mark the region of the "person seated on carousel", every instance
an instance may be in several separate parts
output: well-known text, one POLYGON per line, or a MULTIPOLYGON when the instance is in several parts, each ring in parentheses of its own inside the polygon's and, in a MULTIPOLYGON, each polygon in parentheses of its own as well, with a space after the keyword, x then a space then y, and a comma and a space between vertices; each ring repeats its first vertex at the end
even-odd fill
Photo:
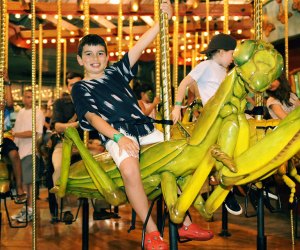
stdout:
MULTIPOLYGON (((124 56, 121 60, 108 67, 109 53, 104 39, 98 35, 94 34, 87 35, 81 39, 78 47, 77 58, 79 64, 84 67, 86 73, 84 79, 76 83, 73 87, 71 94, 80 125, 83 128, 89 130, 95 129, 99 134, 103 143, 115 162, 119 169, 123 180, 128 201, 144 224, 148 211, 148 200, 142 183, 139 162, 140 145, 163 141, 163 134, 155 128, 152 123, 142 123, 140 122, 148 120, 142 111, 138 106, 137 100, 129 84, 132 79, 137 73, 137 62, 143 51, 155 38, 159 31, 159 24, 155 23, 124 56)), ((200 240, 210 240, 213 236, 212 231, 201 229, 198 225, 191 222, 187 215, 179 231, 179 237, 200 240)), ((146 226, 145 245, 145 249, 168 249, 168 245, 161 237, 155 222, 150 215, 146 226)), ((169 20, 172 16, 171 2, 168 0, 161 4, 161 10, 168 14, 169 20)))
POLYGON ((296 108, 300 106, 300 101, 296 94, 291 91, 291 88, 289 83, 285 75, 284 70, 283 72, 279 78, 278 78, 274 81, 272 83, 266 92, 269 96, 267 100, 267 106, 269 113, 273 119, 283 119, 292 111, 296 108))
MULTIPOLYGON (((175 125, 181 118, 181 114, 182 102, 187 88, 197 85, 199 91, 195 95, 195 96, 199 95, 204 107, 208 101, 216 92, 227 74, 227 70, 233 62, 233 53, 236 47, 237 42, 231 35, 221 33, 212 37, 212 38, 206 49, 199 53, 207 55, 207 60, 201 62, 194 68, 191 71, 180 83, 175 100, 175 105, 172 112, 172 118, 175 125)), ((243 210, 241 206, 236 199, 233 191, 230 191, 225 200, 225 206, 228 212, 234 215, 238 215, 242 214, 243 210)), ((216 178, 212 175, 210 181, 213 186, 217 183, 216 178)))
MULTIPOLYGON (((63 92, 62 97, 56 100, 53 105, 53 112, 51 122, 51 127, 56 134, 58 138, 52 138, 57 139, 53 148, 52 152, 53 178, 53 184, 57 181, 60 176, 61 165, 62 157, 62 144, 63 134, 66 128, 73 127, 77 129, 83 139, 83 130, 79 126, 78 120, 75 111, 74 106, 71 99, 70 93, 74 84, 82 79, 82 74, 75 72, 68 72, 66 79, 66 84, 68 92, 63 92)), ((102 220, 111 218, 115 216, 114 214, 106 210, 110 208, 109 204, 100 200, 95 200, 95 208, 93 215, 94 220, 102 220)), ((71 213, 71 209, 75 204, 77 202, 77 198, 69 195, 64 198, 63 217, 63 221, 67 224, 71 224, 73 220, 73 214, 71 213)), ((90 141, 89 139, 88 147, 91 153, 94 154, 101 153, 106 149, 101 145, 98 134, 90 132, 89 135, 90 141)), ((81 160, 79 153, 74 149, 72 153, 72 162, 76 161, 81 160)), ((51 215, 54 217, 53 219, 55 220, 55 215, 51 215)), ((58 203, 60 203, 60 199, 58 199, 58 203)))
POLYGON ((0 72, 1 76, 3 76, 4 81, 5 91, 4 103, 0 103, 0 109, 4 111, 4 132, 3 143, 1 146, 1 156, 9 159, 11 163, 16 185, 16 195, 14 198, 15 203, 20 204, 26 202, 27 196, 23 189, 22 180, 22 170, 20 157, 18 152, 18 148, 14 142, 13 138, 9 132, 12 126, 10 119, 10 114, 13 110, 13 99, 11 89, 11 83, 8 77, 6 70, 4 72, 0 72))

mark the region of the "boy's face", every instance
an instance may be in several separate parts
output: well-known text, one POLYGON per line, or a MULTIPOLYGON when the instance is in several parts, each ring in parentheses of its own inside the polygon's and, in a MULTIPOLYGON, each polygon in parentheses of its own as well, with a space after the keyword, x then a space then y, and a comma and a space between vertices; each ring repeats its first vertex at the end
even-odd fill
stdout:
POLYGON ((104 46, 100 45, 93 46, 89 45, 84 45, 81 58, 78 54, 77 57, 78 63, 82 66, 83 66, 86 71, 86 78, 90 79, 100 77, 107 66, 108 60, 108 55, 106 55, 104 46))

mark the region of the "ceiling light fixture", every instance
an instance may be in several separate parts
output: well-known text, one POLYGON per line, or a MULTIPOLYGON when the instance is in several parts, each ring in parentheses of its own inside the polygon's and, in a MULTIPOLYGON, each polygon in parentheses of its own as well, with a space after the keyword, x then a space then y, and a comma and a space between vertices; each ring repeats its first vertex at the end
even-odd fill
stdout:
POLYGON ((137 12, 139 9, 139 0, 131 0, 130 5, 130 11, 133 12, 137 12))

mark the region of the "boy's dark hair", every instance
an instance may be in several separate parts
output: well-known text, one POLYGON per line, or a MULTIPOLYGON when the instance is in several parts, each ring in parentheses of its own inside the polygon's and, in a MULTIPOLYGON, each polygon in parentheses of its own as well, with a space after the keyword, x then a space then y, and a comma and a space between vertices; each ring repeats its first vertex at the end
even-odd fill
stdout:
POLYGON ((82 80, 83 76, 83 75, 79 73, 75 72, 68 72, 66 76, 66 84, 68 87, 68 80, 71 79, 78 77, 80 77, 82 80))
POLYGON ((270 96, 278 100, 283 104, 285 104, 288 106, 292 106, 292 103, 289 101, 291 92, 291 88, 289 83, 285 75, 285 71, 284 70, 280 77, 277 78, 277 79, 280 83, 280 84, 277 89, 273 91, 271 90, 265 90, 269 97, 270 96))
POLYGON ((96 34, 89 34, 85 36, 80 40, 78 47, 77 54, 77 55, 81 57, 82 57, 83 46, 84 47, 86 45, 94 46, 101 45, 104 47, 106 55, 107 55, 107 46, 105 40, 103 38, 96 34))

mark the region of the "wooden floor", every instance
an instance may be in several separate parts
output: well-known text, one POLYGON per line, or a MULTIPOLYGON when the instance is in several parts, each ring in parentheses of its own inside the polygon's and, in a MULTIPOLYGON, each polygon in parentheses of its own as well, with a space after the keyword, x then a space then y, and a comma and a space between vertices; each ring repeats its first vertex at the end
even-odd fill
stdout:
MULTIPOLYGON (((199 242, 193 241, 185 243, 178 243, 178 249, 207 249, 214 250, 223 249, 227 250, 246 249, 256 249, 256 239, 257 235, 256 224, 256 217, 247 218, 243 215, 237 216, 229 215, 229 224, 228 226, 231 237, 221 237, 217 234, 221 231, 221 208, 215 213, 213 222, 205 222, 192 208, 190 211, 194 222, 199 224, 204 228, 211 229, 215 232, 215 236, 212 240, 205 242, 199 242)), ((92 208, 90 208, 89 231, 89 249, 114 250, 120 249, 129 250, 140 249, 141 231, 142 224, 138 219, 135 231, 127 232, 130 226, 131 214, 131 209, 128 204, 119 208, 121 218, 102 221, 93 221, 92 216, 92 208)), ((69 226, 63 223, 51 224, 47 201, 46 198, 47 193, 45 189, 41 189, 41 199, 37 201, 37 219, 36 228, 37 242, 36 249, 49 250, 63 249, 64 250, 73 250, 82 249, 81 232, 81 211, 80 211, 78 220, 69 226)), ((287 250, 292 249, 300 249, 300 239, 296 238, 295 245, 292 245, 289 212, 271 213, 265 209, 265 234, 267 238, 267 249, 283 249, 287 250)), ((6 215, 2 200, 1 207, 2 217, 0 249, 6 249, 11 250, 20 249, 24 250, 28 249, 32 249, 32 227, 31 223, 25 228, 10 228, 6 215)), ((9 211, 11 215, 21 209, 10 200, 8 202, 9 211)), ((166 227, 165 232, 165 238, 168 242, 168 230, 166 227)), ((243 204, 243 197, 238 197, 239 201, 243 204)))

